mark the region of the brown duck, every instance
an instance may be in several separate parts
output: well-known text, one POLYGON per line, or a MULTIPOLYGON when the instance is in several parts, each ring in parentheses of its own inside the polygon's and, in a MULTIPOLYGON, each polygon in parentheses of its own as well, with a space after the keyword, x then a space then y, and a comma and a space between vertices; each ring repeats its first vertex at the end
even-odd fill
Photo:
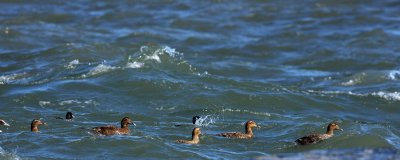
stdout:
POLYGON ((254 135, 252 129, 254 127, 258 127, 255 121, 247 121, 245 125, 245 128, 246 132, 244 133, 237 132, 233 132, 223 133, 217 134, 217 136, 228 137, 228 138, 232 138, 247 139, 254 138, 254 135))
POLYGON ((110 126, 96 127, 92 128, 92 130, 95 134, 108 136, 118 134, 122 135, 125 134, 129 134, 130 132, 129 125, 131 124, 135 125, 132 120, 128 117, 124 117, 121 121, 121 128, 118 128, 115 126, 108 125, 110 126))
POLYGON ((199 137, 201 133, 201 132, 200 128, 197 128, 197 127, 193 129, 192 134, 192 139, 190 140, 177 140, 176 142, 180 143, 191 144, 198 144, 199 142, 199 137))
POLYGON ((314 144, 326 139, 333 137, 334 134, 333 133, 334 130, 339 130, 344 131, 335 123, 330 123, 327 128, 327 132, 324 134, 313 134, 306 136, 300 138, 295 141, 297 144, 301 145, 314 144))
POLYGON ((39 132, 38 126, 41 125, 46 124, 44 123, 40 120, 36 119, 34 119, 33 121, 32 119, 31 126, 31 132, 39 132))

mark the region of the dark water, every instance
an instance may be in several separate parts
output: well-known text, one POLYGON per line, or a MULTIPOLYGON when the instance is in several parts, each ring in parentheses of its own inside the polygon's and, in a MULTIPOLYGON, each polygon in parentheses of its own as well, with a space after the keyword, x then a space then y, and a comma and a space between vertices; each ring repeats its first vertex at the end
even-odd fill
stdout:
POLYGON ((0 159, 121 159, 130 158, 251 159, 315 159, 324 158, 351 159, 363 157, 370 159, 399 159, 400 139, 400 2, 396 0, 361 0, 283 1, 279 0, 257 1, 206 0, 198 1, 38 1, 1 0, 0 5, 0 118, 9 121, 10 127, 0 126, 0 159), (124 115, 131 117, 138 125, 130 127, 133 131, 130 136, 99 137, 88 134, 85 128, 118 123, 124 115), (319 144, 303 147, 295 146, 293 141, 303 135, 315 132, 324 132, 327 124, 333 121, 339 122, 344 131, 335 132, 335 137, 319 144), (210 135, 228 131, 243 131, 244 121, 254 120, 262 127, 254 131, 256 138, 249 140, 240 140, 219 138, 210 135), (176 139, 188 139, 193 126, 189 124, 193 115, 203 116, 199 125, 204 134, 199 145, 183 145, 175 143, 176 139), (35 118, 42 118, 48 125, 42 126, 39 134, 29 133, 30 121, 35 118), (68 110, 76 114, 76 120, 69 122, 54 119, 55 116, 64 116, 68 110), (173 125, 185 123, 181 128, 173 125))

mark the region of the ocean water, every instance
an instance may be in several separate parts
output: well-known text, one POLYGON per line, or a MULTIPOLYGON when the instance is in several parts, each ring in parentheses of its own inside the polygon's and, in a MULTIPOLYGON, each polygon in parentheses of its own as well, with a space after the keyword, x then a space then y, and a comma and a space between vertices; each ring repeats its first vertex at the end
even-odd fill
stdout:
POLYGON ((6 120, 11 126, 0 126, 0 159, 321 159, 400 159, 400 2, 396 0, 307 0, 303 1, 259 0, 240 1, 230 0, 174 1, 170 0, 148 1, 141 0, 101 1, 42 1, 0 0, 0 119, 6 120), (131 126, 132 135, 107 137, 88 134, 88 128, 105 125, 117 125, 124 116, 130 116, 137 126, 131 126), (344 131, 336 131, 334 137, 321 143, 307 146, 296 146, 293 140, 310 133, 323 133, 330 122, 338 122, 344 131), (213 136, 218 133, 232 131, 244 131, 244 122, 254 119, 261 128, 254 130, 255 138, 250 140, 227 139, 213 136), (193 127, 191 120, 196 114, 202 117, 196 126, 200 127, 203 134, 198 145, 179 145, 175 140, 190 138, 193 127), (41 133, 30 133, 30 121, 40 117, 48 126, 40 126, 41 133), (77 118, 70 122, 54 119, 58 116, 63 117, 67 111, 73 112, 77 118))

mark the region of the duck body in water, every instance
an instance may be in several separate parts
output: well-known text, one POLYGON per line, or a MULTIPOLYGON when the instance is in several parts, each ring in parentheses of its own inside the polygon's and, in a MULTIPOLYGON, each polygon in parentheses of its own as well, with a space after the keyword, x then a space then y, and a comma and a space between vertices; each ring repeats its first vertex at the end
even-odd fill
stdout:
POLYGON ((92 128, 92 130, 95 134, 99 135, 103 135, 108 136, 117 134, 122 135, 130 134, 130 132, 129 125, 131 124, 135 125, 132 120, 128 117, 124 117, 121 121, 121 128, 117 128, 119 127, 109 125, 109 126, 96 127, 92 128))
POLYGON ((193 129, 192 134, 192 139, 190 140, 177 140, 176 142, 180 143, 191 144, 198 144, 199 142, 199 137, 201 133, 201 132, 200 128, 197 128, 197 127, 193 129))
POLYGON ((329 138, 333 137, 334 134, 333 133, 334 130, 343 130, 335 123, 330 123, 327 128, 327 132, 324 134, 313 134, 305 136, 300 138, 295 141, 297 144, 302 145, 314 144, 320 142, 329 138))
POLYGON ((247 121, 245 125, 245 131, 247 132, 243 133, 238 132, 234 132, 222 133, 216 135, 218 136, 226 137, 230 138, 247 139, 254 138, 254 135, 252 129, 254 127, 258 127, 255 121, 247 121))

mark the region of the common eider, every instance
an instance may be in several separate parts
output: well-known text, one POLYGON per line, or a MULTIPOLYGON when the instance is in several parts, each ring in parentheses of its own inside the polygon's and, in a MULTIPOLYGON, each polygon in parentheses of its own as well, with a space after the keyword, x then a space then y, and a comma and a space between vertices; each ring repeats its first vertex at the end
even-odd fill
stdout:
POLYGON ((193 129, 192 134, 192 139, 190 140, 177 140, 176 142, 180 143, 191 144, 198 144, 199 142, 199 137, 201 133, 201 132, 200 128, 197 127, 193 129))
POLYGON ((31 132, 39 132, 38 126, 41 125, 46 124, 44 123, 40 120, 36 119, 34 119, 33 121, 32 119, 31 126, 31 132))
POLYGON ((302 145, 314 144, 326 139, 333 137, 334 134, 333 133, 334 130, 339 130, 344 131, 335 123, 330 123, 327 128, 327 130, 325 134, 313 134, 306 136, 300 138, 295 141, 297 144, 302 145))
POLYGON ((110 126, 96 127, 92 128, 92 130, 95 134, 108 136, 116 134, 121 134, 119 135, 128 134, 130 133, 129 125, 131 124, 135 125, 132 120, 128 117, 124 117, 121 121, 121 128, 119 128, 115 126, 109 125, 110 126))
POLYGON ((258 127, 255 121, 247 121, 245 125, 245 131, 247 132, 243 133, 237 132, 233 132, 223 133, 217 134, 217 136, 228 137, 228 138, 232 138, 247 139, 254 138, 254 135, 252 129, 254 127, 258 127))

